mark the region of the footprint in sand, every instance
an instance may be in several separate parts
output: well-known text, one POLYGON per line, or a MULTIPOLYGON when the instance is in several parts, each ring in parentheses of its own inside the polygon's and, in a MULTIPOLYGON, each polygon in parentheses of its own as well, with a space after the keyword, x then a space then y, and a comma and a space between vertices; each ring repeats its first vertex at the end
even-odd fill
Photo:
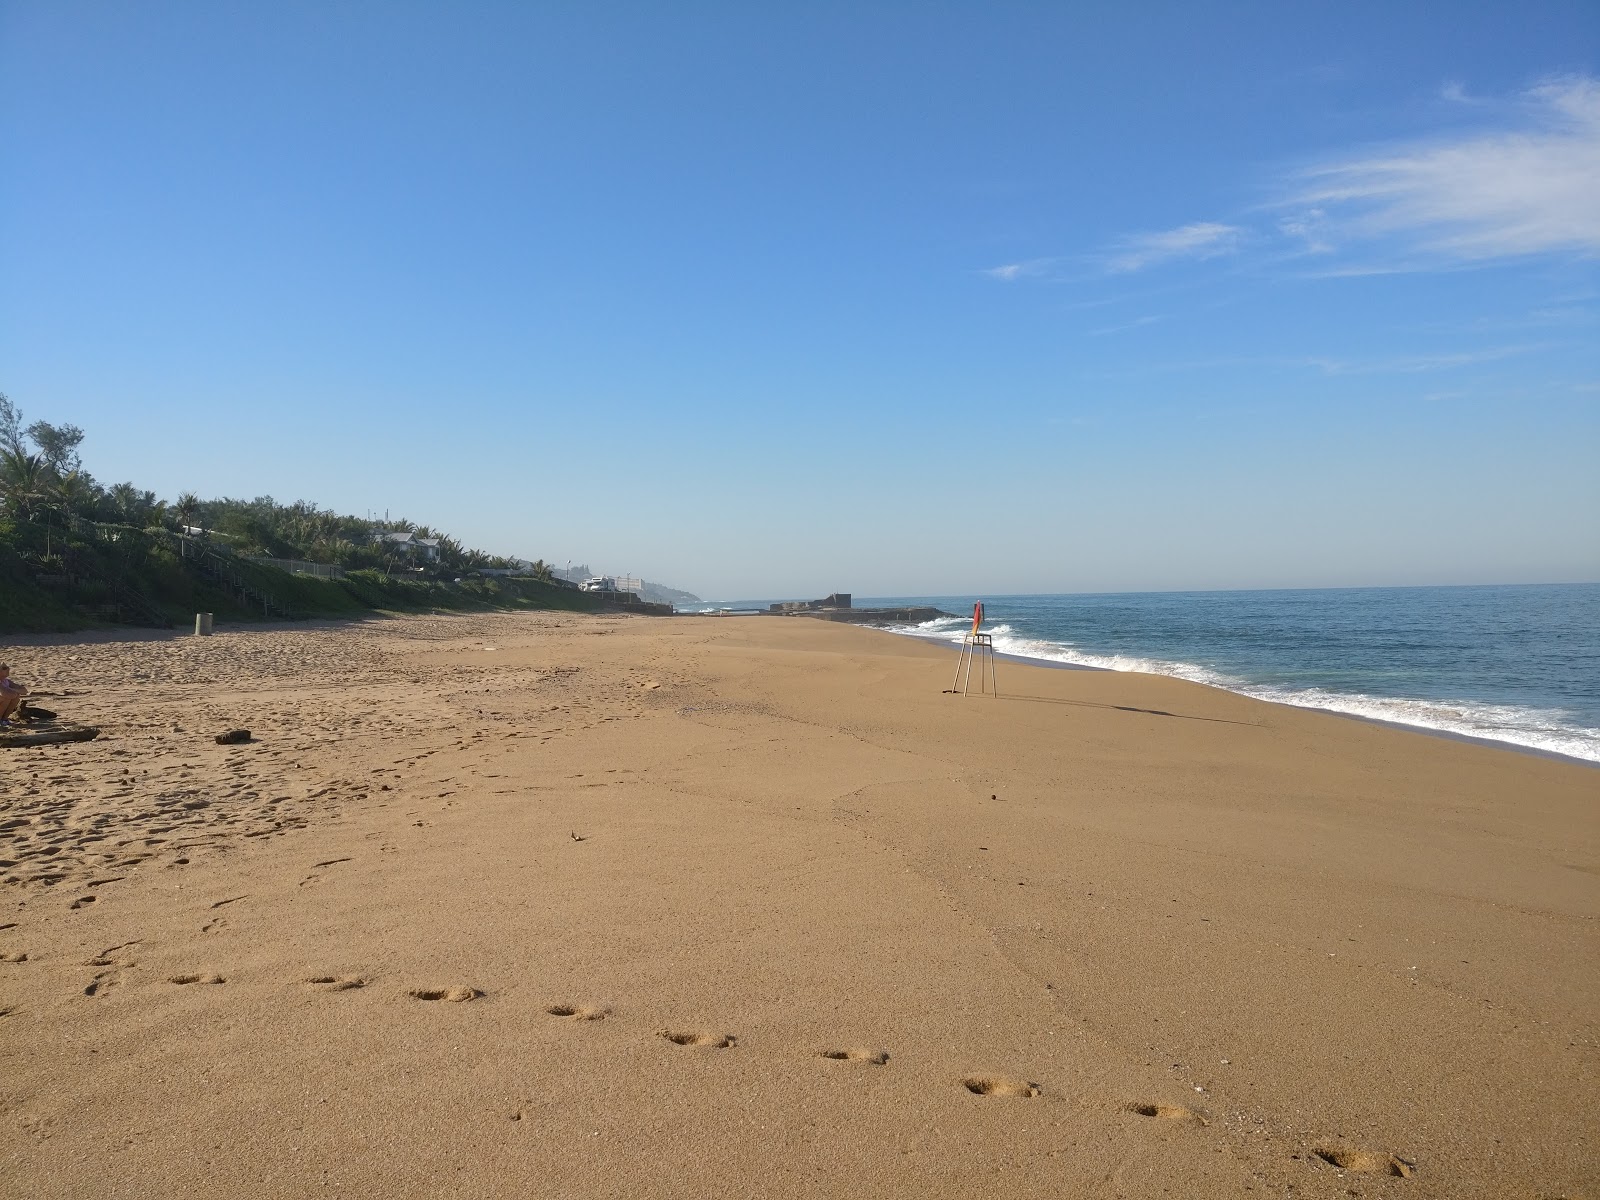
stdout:
POLYGON ((972 1094, 985 1097, 996 1096, 1000 1097, 1031 1098, 1039 1096, 1042 1091, 1041 1085, 1028 1081, 994 1076, 980 1076, 963 1079, 961 1084, 972 1094))
POLYGON ((214 974, 181 974, 170 977, 168 981, 173 984, 180 985, 185 985, 197 983, 211 985, 222 984, 226 982, 224 977, 214 974))
POLYGON ((304 887, 321 879, 321 869, 352 861, 350 857, 342 857, 313 864, 313 872, 299 882, 298 886, 304 887))
POLYGON ((28 954, 25 952, 10 953, 0 954, 0 963, 22 963, 28 961, 28 954))
POLYGON ((1412 1174, 1415 1164, 1388 1152, 1332 1147, 1316 1147, 1313 1151, 1318 1158, 1342 1170, 1361 1173, 1380 1173, 1408 1179, 1412 1174))
POLYGON ((369 981, 364 978, 355 976, 316 976, 304 980, 305 984, 316 987, 321 991, 333 992, 357 989, 365 987, 369 981))
POLYGON ((122 961, 115 957, 119 951, 138 945, 143 939, 136 939, 129 942, 116 945, 105 949, 84 964, 108 969, 97 972, 83 991, 83 996, 90 998, 102 997, 122 981, 123 971, 138 966, 134 961, 122 961))
POLYGON ((466 1002, 482 997, 485 993, 476 988, 464 986, 435 989, 412 989, 407 993, 411 998, 424 1001, 466 1002))
POLYGON ((53 1117, 25 1114, 18 1118, 18 1125, 37 1142, 42 1143, 46 1142, 54 1135, 56 1122, 53 1117))
POLYGON ((830 1060, 863 1063, 874 1065, 885 1065, 889 1060, 889 1053, 885 1050, 873 1050, 864 1048, 821 1050, 820 1057, 830 1060))
POLYGON ((87 895, 78 898, 71 903, 70 908, 74 910, 83 908, 96 903, 96 897, 92 895, 87 895))
POLYGON ((603 1007, 559 1004, 550 1006, 545 1009, 546 1013, 553 1016, 588 1021, 597 1021, 602 1020, 609 1016, 611 1010, 603 1007))
POLYGON ((1208 1124, 1205 1118, 1193 1110, 1183 1106, 1151 1103, 1130 1103, 1122 1107, 1124 1111, 1144 1117, 1172 1121, 1196 1122, 1202 1125, 1208 1124))
POLYGON ((699 1031, 673 1031, 664 1029, 657 1032, 659 1036, 679 1046, 718 1048, 731 1048, 737 1045, 737 1036, 730 1034, 721 1034, 699 1031))

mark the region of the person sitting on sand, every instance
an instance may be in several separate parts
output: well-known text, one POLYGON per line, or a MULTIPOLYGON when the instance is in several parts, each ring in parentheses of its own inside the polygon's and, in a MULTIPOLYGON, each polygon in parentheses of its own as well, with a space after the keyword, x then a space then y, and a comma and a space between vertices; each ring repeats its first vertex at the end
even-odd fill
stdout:
POLYGON ((28 694, 29 689, 11 679, 9 665, 0 664, 0 727, 9 727, 11 723, 9 719, 28 694))

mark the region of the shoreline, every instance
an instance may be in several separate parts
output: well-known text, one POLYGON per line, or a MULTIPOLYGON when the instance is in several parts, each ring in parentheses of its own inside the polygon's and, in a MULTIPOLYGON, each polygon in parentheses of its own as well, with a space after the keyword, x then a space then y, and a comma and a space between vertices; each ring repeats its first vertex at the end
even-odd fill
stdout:
MULTIPOLYGON (((1130 675, 1177 680, 1228 694, 1301 711, 1317 712, 1405 732, 1417 733, 1459 742, 1512 751, 1561 762, 1592 768, 1600 768, 1600 759, 1591 759, 1501 739, 1340 710, 1323 705, 1295 703, 1284 699, 1263 697, 1215 683, 1151 671, 1119 671, 1113 668, 1032 657, 997 650, 997 659, 1021 665, 1043 667, 1048 669, 1130 675)), ((865 625, 863 627, 960 652, 959 644, 885 626, 865 625)))
MULTIPOLYGON (((1069 671, 1176 680, 1230 695, 1299 711, 1314 712, 1402 732, 1420 734, 1454 742, 1510 751, 1546 760, 1600 770, 1600 761, 1506 740, 1341 710, 1317 704, 1298 704, 1284 699, 1263 697, 1215 683, 1151 671, 1122 671, 1112 668, 996 651, 996 658, 1014 665, 1069 671)), ((8 647, 26 648, 137 643, 191 642, 201 640, 183 629, 159 630, 130 627, 44 633, 20 633, 0 636, 0 659, 8 647)), ((424 614, 381 611, 344 617, 325 617, 306 620, 232 624, 217 627, 212 638, 247 633, 289 632, 364 627, 393 621, 480 615, 443 610, 424 614)), ((960 645, 889 626, 861 622, 851 625, 959 653, 960 645)), ((767 617, 761 612, 707 613, 675 613, 676 618, 729 620, 738 617, 767 617)), ((48 683, 35 689, 40 697, 50 696, 52 689, 48 683)), ((600 618, 615 617, 620 613, 603 611, 587 614, 600 618)))

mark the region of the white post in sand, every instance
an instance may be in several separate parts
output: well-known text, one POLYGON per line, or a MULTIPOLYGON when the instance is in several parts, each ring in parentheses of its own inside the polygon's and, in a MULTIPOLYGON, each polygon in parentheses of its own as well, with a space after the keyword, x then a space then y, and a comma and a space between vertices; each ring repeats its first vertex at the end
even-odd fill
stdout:
POLYGON ((197 613, 195 617, 195 636, 210 636, 213 631, 213 613, 197 613))

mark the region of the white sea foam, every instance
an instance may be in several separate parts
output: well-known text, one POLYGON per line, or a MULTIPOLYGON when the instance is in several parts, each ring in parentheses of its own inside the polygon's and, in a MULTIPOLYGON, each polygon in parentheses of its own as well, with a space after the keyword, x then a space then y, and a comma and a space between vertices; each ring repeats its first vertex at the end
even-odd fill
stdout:
MULTIPOLYGON (((1526 748, 1600 763, 1600 731, 1571 725, 1560 711, 1466 701, 1444 701, 1385 697, 1314 689, 1298 689, 1254 684, 1196 664, 1123 655, 1095 654, 1065 643, 1021 636, 1007 623, 988 627, 997 652, 1016 657, 1107 670, 1165 675, 1212 686, 1272 702, 1317 709, 1457 735, 1507 743, 1526 748)), ((940 618, 916 625, 890 627, 893 632, 958 645, 970 623, 970 618, 940 618)))

